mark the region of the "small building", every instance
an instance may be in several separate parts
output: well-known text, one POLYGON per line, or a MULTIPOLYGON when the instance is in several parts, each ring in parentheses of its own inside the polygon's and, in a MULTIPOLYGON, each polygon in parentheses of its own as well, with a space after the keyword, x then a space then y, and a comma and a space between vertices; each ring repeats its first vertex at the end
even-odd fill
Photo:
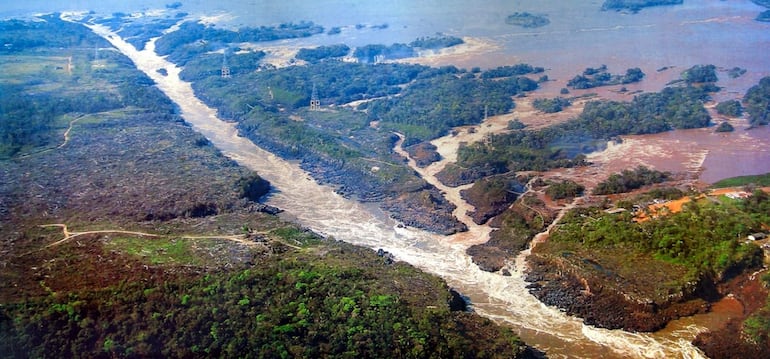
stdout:
POLYGON ((764 233, 759 232, 761 233, 756 233, 748 235, 747 237, 748 239, 753 241, 760 240, 767 238, 767 235, 764 233))

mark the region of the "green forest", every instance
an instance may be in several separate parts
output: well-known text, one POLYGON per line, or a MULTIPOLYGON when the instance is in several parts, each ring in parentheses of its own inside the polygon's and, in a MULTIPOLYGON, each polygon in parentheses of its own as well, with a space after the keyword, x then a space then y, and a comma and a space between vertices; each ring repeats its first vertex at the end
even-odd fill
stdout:
POLYGON ((158 39, 156 43, 156 52, 161 55, 168 55, 169 60, 181 66, 196 57, 205 53, 219 50, 229 44, 233 43, 269 41, 283 39, 305 37, 323 33, 324 28, 311 22, 286 23, 275 26, 264 26, 256 28, 249 27, 240 29, 236 31, 219 29, 196 22, 188 21, 181 24, 179 30, 166 34, 158 39))
POLYGON ((739 117, 743 115, 744 110, 742 105, 740 101, 736 100, 727 100, 729 101, 724 101, 717 104, 716 109, 718 114, 731 117, 739 117))
POLYGON ((393 60, 413 57, 417 56, 417 51, 422 50, 437 50, 454 46, 464 43, 462 39, 450 36, 436 36, 432 37, 421 37, 407 44, 401 43, 397 43, 389 45, 377 44, 371 44, 358 47, 354 50, 353 55, 360 63, 378 63, 378 59, 385 60, 393 60))
POLYGON ((105 40, 89 32, 83 32, 82 26, 59 20, 55 15, 45 16, 46 22, 24 22, 13 20, 0 22, 0 42, 8 44, 0 52, 0 63, 7 68, 19 68, 20 72, 4 72, 0 78, 0 158, 8 158, 59 145, 60 139, 69 122, 81 114, 102 112, 127 107, 145 108, 160 113, 171 114, 176 110, 168 99, 158 97, 160 92, 148 77, 135 71, 127 71, 125 66, 130 65, 129 60, 110 51, 101 54, 100 59, 112 65, 94 70, 92 63, 94 56, 93 47, 108 46, 105 40), (75 69, 70 76, 67 72, 67 58, 55 53, 50 49, 60 47, 74 47, 82 49, 76 52, 70 52, 75 69), (43 58, 27 58, 23 63, 20 56, 29 52, 51 56, 43 58), (34 85, 35 91, 30 90, 34 85))
POLYGON ((313 245, 304 251, 269 257, 261 261, 258 267, 215 272, 180 280, 145 283, 124 283, 94 291, 57 293, 19 303, 5 303, 0 314, 1 348, 6 356, 67 357, 85 355, 92 357, 139 357, 152 356, 175 357, 346 357, 465 358, 470 354, 478 358, 500 358, 517 357, 523 353, 522 344, 513 334, 469 313, 450 311, 451 296, 448 288, 437 278, 425 275, 404 264, 388 264, 370 251, 343 245, 322 246, 313 245), (320 258, 314 251, 323 249, 327 254, 320 258))
POLYGON ((631 170, 623 170, 622 172, 610 175, 607 179, 599 183, 593 190, 593 194, 598 195, 625 193, 645 186, 664 182, 670 178, 671 174, 666 172, 662 172, 650 169, 644 166, 639 166, 635 169, 631 170))
POLYGON ((311 63, 315 63, 325 59, 333 58, 337 58, 345 56, 350 52, 350 48, 347 45, 341 44, 326 46, 320 46, 316 48, 303 48, 298 51, 296 58, 311 63))
POLYGON ((641 81, 645 75, 639 68, 629 68, 624 75, 614 75, 608 72, 606 65, 602 65, 597 68, 588 68, 580 75, 578 75, 568 81, 567 86, 568 86, 574 89, 588 89, 601 86, 605 86, 621 84, 628 84, 641 81))
MULTIPOLYGON (((656 260, 680 266, 687 274, 679 278, 670 278, 676 282, 660 284, 666 286, 684 286, 687 282, 700 279, 705 276, 720 281, 751 268, 761 267, 764 256, 762 250, 754 244, 742 242, 747 235, 757 231, 769 220, 770 198, 765 192, 757 191, 745 202, 735 204, 725 200, 719 201, 700 200, 686 204, 682 212, 660 216, 656 219, 639 223, 632 221, 633 214, 627 212, 616 214, 605 213, 599 208, 586 208, 573 210, 564 217, 555 231, 549 237, 553 247, 565 251, 573 250, 582 253, 601 248, 592 257, 601 263, 602 252, 625 253, 623 257, 651 256, 656 260)), ((659 289, 658 295, 663 295, 662 288, 650 288, 651 292, 659 289)), ((617 268, 609 268, 607 262, 605 268, 609 271, 621 271, 617 268)))
POLYGON ((571 101, 568 99, 560 97, 549 99, 540 98, 533 101, 533 107, 542 112, 547 113, 552 113, 561 112, 565 108, 571 106, 571 101))
POLYGON ((745 110, 749 115, 749 121, 752 126, 767 125, 770 123, 770 77, 765 77, 760 80, 759 84, 752 87, 748 90, 743 99, 743 105, 745 110))

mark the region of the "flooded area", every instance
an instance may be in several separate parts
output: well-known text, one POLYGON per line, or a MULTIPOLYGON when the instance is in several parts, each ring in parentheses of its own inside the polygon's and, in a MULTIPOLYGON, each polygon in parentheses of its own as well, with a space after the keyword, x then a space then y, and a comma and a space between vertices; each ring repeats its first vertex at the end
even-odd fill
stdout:
MULTIPOLYGON (((303 47, 342 43, 354 46, 376 43, 406 42, 438 33, 463 37, 467 44, 406 60, 436 66, 449 65, 486 68, 523 62, 545 67, 549 80, 527 99, 516 99, 517 107, 511 114, 492 117, 472 131, 459 128, 459 134, 433 140, 445 160, 419 172, 427 179, 433 177, 448 161, 454 161, 460 143, 482 140, 485 134, 505 132, 509 121, 516 118, 536 129, 576 117, 586 101, 596 98, 631 100, 634 93, 659 91, 689 67, 698 64, 715 64, 724 90, 713 95, 716 101, 741 98, 747 89, 770 74, 770 59, 761 52, 770 47, 770 26, 753 20, 761 9, 749 1, 702 0, 673 7, 648 8, 637 14, 599 11, 601 1, 578 2, 566 8, 563 1, 517 1, 489 0, 476 2, 431 0, 420 2, 397 0, 393 2, 320 0, 310 5, 301 0, 287 0, 280 3, 249 0, 212 2, 197 0, 183 2, 190 19, 204 18, 221 27, 257 26, 306 20, 341 29, 340 35, 322 35, 253 45, 268 52, 268 59, 279 65, 286 63, 287 53, 303 47), (570 90, 570 97, 596 93, 559 114, 543 115, 530 105, 533 98, 559 96, 567 81, 587 68, 604 64, 611 73, 622 73, 630 67, 640 67, 647 76, 642 82, 628 85, 585 90, 570 90), (546 15, 551 23, 543 28, 525 29, 505 24, 505 17, 520 10, 546 15), (737 66, 748 70, 744 76, 729 78, 726 70, 737 66)), ((261 149, 238 134, 233 124, 221 121, 213 110, 196 98, 190 84, 179 79, 180 69, 154 53, 152 42, 141 52, 101 25, 90 28, 108 40, 157 83, 158 87, 180 107, 183 118, 231 159, 258 172, 276 186, 267 203, 286 209, 298 222, 322 234, 362 246, 390 251, 399 259, 440 276, 471 299, 475 312, 512 327, 529 344, 548 353, 549 358, 610 358, 633 357, 660 358, 697 358, 703 355, 689 342, 707 326, 718 325, 738 310, 729 298, 716 304, 714 314, 678 320, 657 333, 631 333, 585 326, 580 320, 541 303, 527 291, 521 264, 513 268, 511 277, 481 271, 465 252, 469 245, 486 239, 488 227, 472 226, 470 232, 444 237, 400 225, 369 206, 340 197, 330 187, 319 185, 297 166, 261 149), (160 75, 158 69, 166 69, 167 76, 160 75)), ((746 131, 747 119, 730 119, 736 132, 717 134, 710 128, 625 137, 621 143, 609 143, 606 150, 588 155, 593 167, 562 170, 565 175, 583 179, 589 187, 612 173, 640 165, 677 173, 708 183, 737 175, 770 172, 770 129, 766 126, 746 131)), ((164 5, 156 1, 105 2, 84 1, 81 9, 102 12, 147 10, 164 5)), ((27 7, 57 11, 45 2, 31 0, 27 7)), ((442 188, 453 201, 459 201, 459 188, 442 188)), ((0 14, 10 14, 18 8, 0 4, 0 14)))
POLYGON ((770 172, 770 128, 763 126, 748 130, 744 120, 744 125, 729 133, 715 133, 713 128, 672 131, 653 135, 623 136, 622 144, 610 143, 605 151, 589 154, 588 160, 595 163, 593 175, 605 178, 610 174, 641 165, 676 173, 686 173, 688 179, 698 179, 706 184, 734 176, 760 174, 770 172))

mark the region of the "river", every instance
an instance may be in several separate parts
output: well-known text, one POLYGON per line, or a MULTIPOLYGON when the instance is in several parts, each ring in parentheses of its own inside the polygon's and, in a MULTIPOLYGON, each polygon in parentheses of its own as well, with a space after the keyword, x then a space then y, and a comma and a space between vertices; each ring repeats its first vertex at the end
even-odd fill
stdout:
POLYGON ((618 358, 623 357, 678 358, 692 358, 703 357, 701 353, 689 343, 699 329, 694 323, 657 333, 630 333, 617 330, 605 330, 583 325, 580 320, 566 315, 558 310, 544 305, 528 293, 520 266, 509 276, 481 271, 464 252, 470 243, 398 225, 370 208, 339 196, 329 187, 318 184, 296 164, 285 161, 239 136, 233 124, 217 118, 215 110, 208 107, 196 98, 190 84, 179 79, 180 69, 154 53, 154 41, 143 51, 139 51, 103 26, 89 25, 93 31, 103 37, 135 63, 138 68, 154 80, 159 88, 180 107, 182 116, 197 131, 205 136, 226 155, 246 167, 256 171, 271 182, 276 189, 268 198, 268 203, 284 209, 295 217, 298 222, 320 233, 351 243, 376 249, 381 248, 392 253, 399 259, 442 277, 452 286, 469 297, 476 313, 513 327, 527 343, 546 352, 553 358, 618 358), (167 70, 166 77, 157 72, 162 68, 167 70))

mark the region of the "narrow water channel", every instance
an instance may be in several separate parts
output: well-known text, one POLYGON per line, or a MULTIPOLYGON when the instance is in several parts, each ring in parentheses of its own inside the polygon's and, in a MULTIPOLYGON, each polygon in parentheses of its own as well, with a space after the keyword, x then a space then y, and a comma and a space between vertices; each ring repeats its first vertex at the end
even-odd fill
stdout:
POLYGON ((616 358, 639 357, 662 358, 702 358, 701 353, 689 343, 697 331, 695 326, 669 331, 664 334, 645 334, 599 329, 583 325, 579 319, 568 316, 556 309, 544 305, 527 292, 520 266, 509 277, 481 271, 465 253, 467 242, 410 228, 405 228, 356 202, 337 195, 330 187, 319 185, 295 164, 283 160, 239 136, 233 124, 218 119, 215 111, 196 98, 190 84, 179 79, 180 69, 154 53, 154 40, 143 51, 139 51, 105 27, 98 25, 88 25, 91 30, 103 37, 134 62, 138 69, 146 73, 169 98, 179 105, 183 118, 208 139, 227 156, 269 180, 277 190, 268 198, 268 203, 284 209, 295 217, 298 222, 320 233, 351 243, 376 249, 381 248, 394 254, 397 258, 443 278, 451 285, 470 298, 475 312, 510 326, 529 344, 546 352, 550 358, 616 358), (160 75, 158 69, 166 69, 167 75, 160 75))

